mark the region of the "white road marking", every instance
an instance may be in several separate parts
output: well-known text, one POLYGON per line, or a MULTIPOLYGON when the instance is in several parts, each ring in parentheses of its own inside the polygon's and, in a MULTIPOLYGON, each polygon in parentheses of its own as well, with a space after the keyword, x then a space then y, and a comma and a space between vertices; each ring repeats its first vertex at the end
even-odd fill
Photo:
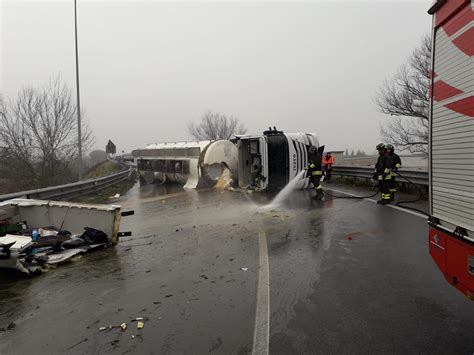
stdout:
MULTIPOLYGON (((412 215, 423 218, 423 219, 427 219, 427 216, 417 212, 397 206, 387 204, 389 205, 385 205, 385 207, 389 207, 412 215)), ((325 189, 352 196, 357 197, 361 197, 358 195, 347 192, 331 188, 324 187, 323 190, 325 189)), ((371 201, 369 202, 377 203, 377 201, 370 198, 366 198, 363 200, 371 201)))
POLYGON ((259 240, 259 266, 257 292, 257 298, 255 322, 252 355, 265 355, 269 354, 270 315, 270 290, 269 267, 267 243, 266 233, 262 230, 258 232, 259 240))

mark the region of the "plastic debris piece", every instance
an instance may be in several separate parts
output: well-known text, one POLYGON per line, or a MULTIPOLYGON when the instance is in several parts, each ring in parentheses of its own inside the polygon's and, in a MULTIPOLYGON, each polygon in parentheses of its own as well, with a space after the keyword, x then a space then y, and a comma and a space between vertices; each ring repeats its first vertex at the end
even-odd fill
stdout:
POLYGON ((6 327, 6 330, 11 330, 15 328, 16 327, 16 323, 14 322, 9 323, 6 327))
POLYGON ((137 329, 142 329, 144 327, 144 323, 140 321, 138 322, 137 323, 137 329))
POLYGON ((248 268, 246 267, 241 267, 240 270, 244 271, 248 271, 248 268))
POLYGON ((133 319, 132 318, 131 322, 140 321, 147 321, 150 319, 146 317, 137 317, 133 319))
POLYGON ((122 323, 120 326, 122 330, 126 330, 127 328, 127 324, 126 323, 122 323))
POLYGON ((134 339, 135 337, 135 335, 132 335, 131 338, 134 339))

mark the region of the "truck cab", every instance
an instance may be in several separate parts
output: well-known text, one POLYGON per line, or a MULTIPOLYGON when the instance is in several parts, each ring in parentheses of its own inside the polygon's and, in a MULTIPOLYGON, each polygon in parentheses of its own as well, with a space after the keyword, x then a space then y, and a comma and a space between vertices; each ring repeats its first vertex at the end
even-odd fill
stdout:
MULTIPOLYGON (((238 153, 238 168, 239 186, 242 188, 253 189, 261 191, 266 190, 277 190, 281 189, 299 173, 305 167, 308 162, 308 148, 312 145, 319 147, 319 143, 316 134, 312 133, 285 133, 276 129, 270 129, 259 135, 249 135, 239 136, 237 141, 238 153)), ((303 188, 307 187, 308 183, 306 180, 302 180, 298 187, 303 188)))

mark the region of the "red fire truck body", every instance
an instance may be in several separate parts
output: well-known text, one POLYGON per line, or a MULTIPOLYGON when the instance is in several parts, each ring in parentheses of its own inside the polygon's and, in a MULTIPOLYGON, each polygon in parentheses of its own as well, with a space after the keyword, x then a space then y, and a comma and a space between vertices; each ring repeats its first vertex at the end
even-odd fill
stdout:
POLYGON ((437 0, 427 12, 433 16, 432 49, 432 62, 430 100, 430 193, 429 246, 430 254, 449 283, 474 301, 474 0, 437 0))

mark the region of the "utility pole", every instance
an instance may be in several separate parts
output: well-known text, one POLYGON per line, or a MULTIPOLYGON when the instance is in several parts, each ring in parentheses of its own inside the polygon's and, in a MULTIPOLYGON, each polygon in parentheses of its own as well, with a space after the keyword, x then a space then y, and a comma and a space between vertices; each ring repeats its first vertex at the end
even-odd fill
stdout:
POLYGON ((82 180, 82 166, 83 168, 82 159, 82 148, 81 125, 81 117, 80 102, 79 79, 79 72, 78 51, 78 47, 77 24, 77 7, 76 0, 74 0, 74 6, 75 28, 75 49, 76 71, 76 84, 77 106, 77 120, 78 142, 78 168, 79 172, 78 174, 79 180, 82 180))

